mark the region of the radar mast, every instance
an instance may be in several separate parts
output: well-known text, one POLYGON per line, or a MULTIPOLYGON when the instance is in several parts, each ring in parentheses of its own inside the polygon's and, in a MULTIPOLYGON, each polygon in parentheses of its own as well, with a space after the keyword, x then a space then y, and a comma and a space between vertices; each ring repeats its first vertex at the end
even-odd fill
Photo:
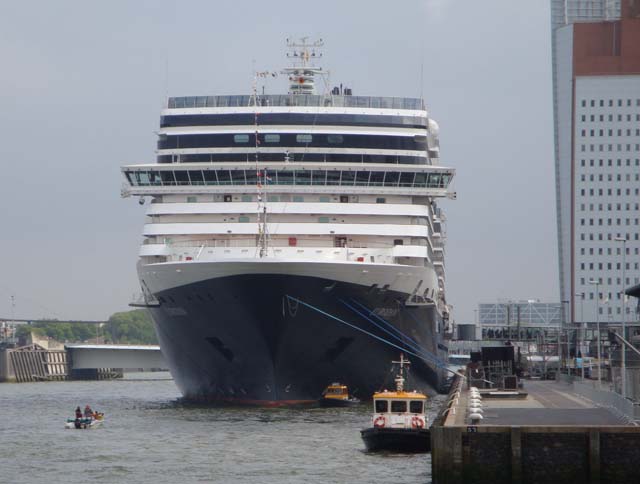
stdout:
POLYGON ((314 66, 314 61, 323 56, 320 48, 325 45, 322 39, 312 42, 308 41, 309 37, 303 37, 298 41, 286 40, 289 51, 286 57, 292 60, 292 66, 283 69, 282 73, 287 75, 290 83, 288 93, 293 95, 304 94, 316 94, 315 81, 315 76, 318 75, 322 76, 327 74, 322 68, 314 66))

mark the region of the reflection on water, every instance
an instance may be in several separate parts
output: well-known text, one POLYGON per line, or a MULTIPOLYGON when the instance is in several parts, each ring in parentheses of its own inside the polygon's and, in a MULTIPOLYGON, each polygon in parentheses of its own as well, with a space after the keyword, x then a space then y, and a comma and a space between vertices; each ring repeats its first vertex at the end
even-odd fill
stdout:
POLYGON ((344 409, 319 409, 214 408, 183 403, 173 381, 158 378, 167 375, 139 374, 126 381, 32 383, 28 384, 0 384, 0 465, 2 482, 67 483, 101 482, 156 483, 189 483, 193 482, 240 483, 430 483, 430 455, 379 455, 366 453, 359 432, 369 421, 369 405, 344 409), (105 423, 101 429, 82 431, 63 429, 66 418, 72 416, 74 408, 88 404, 107 415, 105 423))

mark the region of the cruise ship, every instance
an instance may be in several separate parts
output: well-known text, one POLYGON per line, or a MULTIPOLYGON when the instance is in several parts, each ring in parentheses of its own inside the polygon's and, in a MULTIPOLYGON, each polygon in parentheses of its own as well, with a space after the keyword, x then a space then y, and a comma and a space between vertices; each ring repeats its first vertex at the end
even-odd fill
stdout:
POLYGON ((440 165, 437 123, 430 117, 421 98, 358 96, 342 85, 319 92, 320 80, 327 84, 327 74, 318 64, 322 42, 288 41, 290 66, 279 72, 258 72, 246 95, 170 97, 161 113, 156 163, 123 165, 123 197, 136 197, 148 206, 137 270, 146 305, 152 313, 162 352, 178 386, 186 399, 215 403, 282 405, 317 401, 326 385, 339 380, 363 398, 380 388, 389 374, 389 363, 401 351, 411 360, 414 389, 434 393, 445 381, 450 308, 445 298, 444 215, 436 201, 456 196, 449 188, 455 170, 440 165), (265 94, 260 83, 267 77, 288 87, 288 94, 265 94))

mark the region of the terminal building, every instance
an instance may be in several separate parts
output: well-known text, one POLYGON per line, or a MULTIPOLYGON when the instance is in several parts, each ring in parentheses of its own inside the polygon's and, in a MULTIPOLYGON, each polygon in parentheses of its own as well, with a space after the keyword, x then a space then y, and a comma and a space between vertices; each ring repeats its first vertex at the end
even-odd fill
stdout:
POLYGON ((640 283, 640 0, 551 0, 551 9, 557 218, 561 301, 569 301, 569 321, 620 324, 624 313, 626 322, 637 322, 638 316, 634 304, 626 304, 621 296, 623 288, 640 283))
POLYGON ((482 334, 481 340, 514 340, 523 341, 540 339, 542 335, 549 335, 556 332, 561 326, 566 317, 567 307, 564 307, 565 314, 563 316, 563 305, 559 303, 542 302, 535 300, 526 300, 524 301, 510 301, 483 303, 478 304, 478 324, 482 334))

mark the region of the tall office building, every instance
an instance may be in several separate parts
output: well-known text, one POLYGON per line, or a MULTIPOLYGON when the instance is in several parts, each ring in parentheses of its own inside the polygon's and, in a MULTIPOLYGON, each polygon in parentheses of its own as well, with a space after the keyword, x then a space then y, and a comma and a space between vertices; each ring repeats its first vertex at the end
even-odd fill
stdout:
MULTIPOLYGON (((623 314, 622 287, 638 283, 640 276, 640 209, 640 0, 551 0, 552 49, 554 104, 555 154, 560 289, 562 301, 570 301, 570 316, 572 321, 595 321, 598 310, 600 322, 620 322, 623 314)), ((626 304, 626 321, 638 320, 634 305, 626 304)))

